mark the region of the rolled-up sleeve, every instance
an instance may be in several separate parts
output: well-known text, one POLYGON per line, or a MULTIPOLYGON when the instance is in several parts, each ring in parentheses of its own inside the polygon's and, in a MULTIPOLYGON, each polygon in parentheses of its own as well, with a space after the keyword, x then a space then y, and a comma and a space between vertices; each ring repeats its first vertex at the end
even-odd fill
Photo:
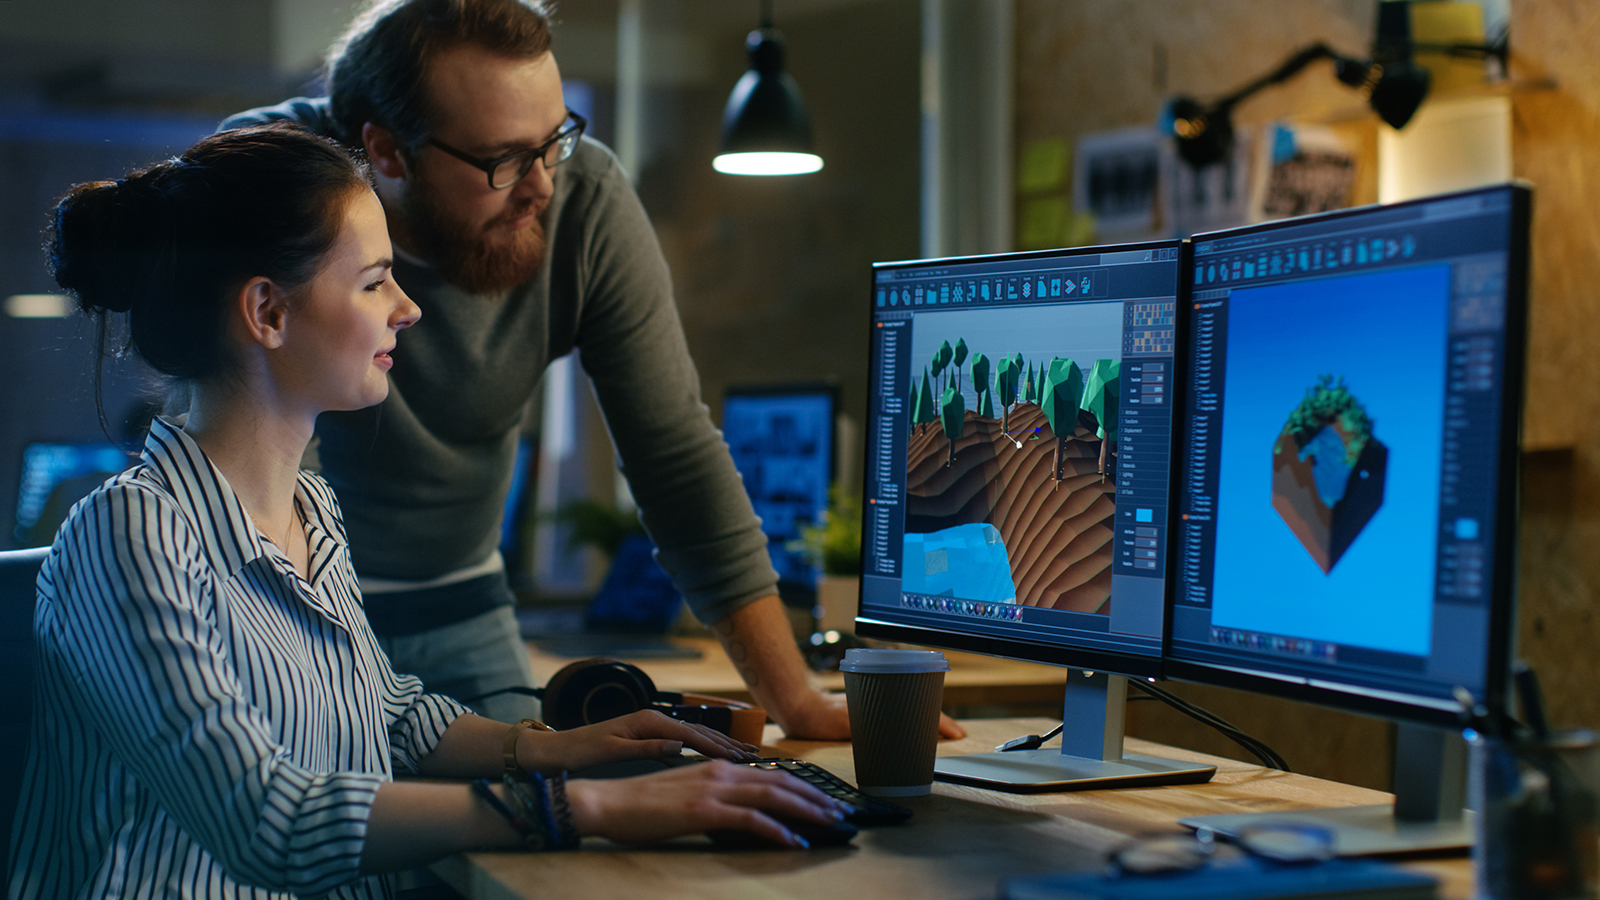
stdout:
POLYGON ((204 563, 199 539, 169 497, 134 484, 119 484, 92 495, 64 537, 57 610, 42 610, 36 622, 43 665, 65 674, 85 709, 107 710, 99 736, 172 818, 236 880, 272 890, 315 896, 357 876, 373 799, 385 777, 382 773, 313 771, 289 761, 265 715, 245 700, 223 631, 215 623, 217 591, 213 570, 204 563))

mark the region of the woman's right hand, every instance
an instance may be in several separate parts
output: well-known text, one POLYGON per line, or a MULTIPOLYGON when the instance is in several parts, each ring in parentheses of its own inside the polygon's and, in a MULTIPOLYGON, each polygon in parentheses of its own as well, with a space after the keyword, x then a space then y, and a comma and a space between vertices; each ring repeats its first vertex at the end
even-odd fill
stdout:
POLYGON ((644 842, 720 830, 749 831, 780 846, 805 847, 805 843, 774 817, 832 824, 843 818, 846 808, 814 787, 784 772, 755 769, 718 760, 633 778, 599 781, 571 780, 566 787, 575 826, 581 834, 598 836, 622 843, 644 842))

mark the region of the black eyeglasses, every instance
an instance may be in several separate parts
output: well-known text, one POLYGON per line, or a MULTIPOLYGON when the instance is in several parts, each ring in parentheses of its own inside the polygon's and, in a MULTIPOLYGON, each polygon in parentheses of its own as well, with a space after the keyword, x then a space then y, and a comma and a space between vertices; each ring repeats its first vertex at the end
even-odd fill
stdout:
MULTIPOLYGON (((1231 851, 1219 846, 1216 833, 1203 827, 1195 835, 1163 833, 1137 838, 1111 852, 1108 862, 1111 872, 1116 875, 1164 875, 1200 868, 1231 851)), ((1295 821, 1269 821, 1243 827, 1234 837, 1235 843, 1248 855, 1274 863, 1286 865, 1309 864, 1325 861, 1335 856, 1333 832, 1321 826, 1295 821)))
POLYGON ((524 178, 531 170, 536 160, 541 160, 547 171, 572 157, 588 122, 580 115, 568 109, 566 113, 573 124, 558 133, 544 144, 491 159, 473 156, 433 138, 428 139, 429 144, 485 172, 491 189, 498 190, 511 187, 524 178))

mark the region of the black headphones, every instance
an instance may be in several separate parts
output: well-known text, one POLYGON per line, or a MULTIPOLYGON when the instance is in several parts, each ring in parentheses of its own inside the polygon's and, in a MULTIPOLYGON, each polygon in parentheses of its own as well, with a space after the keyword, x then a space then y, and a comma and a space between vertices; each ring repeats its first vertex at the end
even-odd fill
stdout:
POLYGON ((655 709, 675 719, 705 726, 748 743, 759 744, 766 717, 765 711, 747 704, 711 696, 659 690, 647 674, 634 665, 613 658, 592 658, 571 663, 554 674, 543 688, 514 687, 465 699, 469 703, 502 693, 528 694, 541 699, 543 720, 558 732, 622 716, 643 709, 655 709))

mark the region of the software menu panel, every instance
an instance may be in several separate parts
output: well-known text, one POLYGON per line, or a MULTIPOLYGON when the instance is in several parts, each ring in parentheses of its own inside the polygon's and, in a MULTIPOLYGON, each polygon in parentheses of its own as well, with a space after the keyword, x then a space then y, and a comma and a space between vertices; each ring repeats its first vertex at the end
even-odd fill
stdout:
POLYGON ((1172 404, 1170 400, 1179 245, 1167 243, 876 266, 874 273, 862 615, 881 622, 1158 657, 1163 635, 1172 404))

